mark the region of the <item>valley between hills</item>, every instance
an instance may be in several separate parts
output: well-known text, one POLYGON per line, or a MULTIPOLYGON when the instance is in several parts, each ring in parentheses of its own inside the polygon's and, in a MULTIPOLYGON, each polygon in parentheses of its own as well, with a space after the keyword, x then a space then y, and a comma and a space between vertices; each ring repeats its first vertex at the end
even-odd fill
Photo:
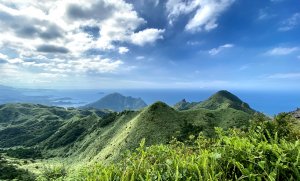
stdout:
POLYGON ((98 101, 78 108, 67 108, 37 104, 28 104, 22 103, 6 104, 0 105, 0 179, 5 180, 149 180, 254 180, 258 178, 262 180, 295 180, 300 179, 299 167, 300 147, 298 139, 299 133, 299 110, 289 113, 283 113, 271 118, 254 110, 247 104, 231 93, 223 90, 216 93, 203 102, 188 102, 184 99, 172 107, 160 101, 147 106, 145 102, 140 98, 125 97, 117 93, 110 94, 98 101))

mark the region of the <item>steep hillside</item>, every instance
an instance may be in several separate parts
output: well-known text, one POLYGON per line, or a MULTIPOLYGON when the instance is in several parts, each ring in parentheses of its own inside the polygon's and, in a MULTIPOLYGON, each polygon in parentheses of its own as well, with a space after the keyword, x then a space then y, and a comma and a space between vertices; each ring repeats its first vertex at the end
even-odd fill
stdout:
POLYGON ((112 143, 100 151, 95 160, 112 160, 117 159, 119 155, 128 149, 133 149, 137 147, 142 139, 145 138, 145 144, 149 146, 155 144, 167 143, 174 137, 175 137, 181 140, 186 140, 191 135, 197 136, 201 132, 208 136, 214 136, 214 127, 223 127, 224 129, 233 128, 247 128, 249 125, 249 120, 254 115, 242 111, 231 108, 227 108, 215 110, 210 110, 201 108, 194 110, 178 111, 161 102, 156 102, 140 112, 137 112, 136 115, 129 119, 121 125, 118 121, 114 124, 119 127, 109 142, 112 143))
POLYGON ((26 158, 30 158, 31 153, 33 158, 38 157, 46 158, 57 157, 66 159, 70 162, 96 161, 109 162, 120 158, 127 149, 131 150, 137 147, 144 137, 146 145, 161 144, 167 143, 174 137, 183 141, 187 139, 191 135, 197 135, 201 132, 210 137, 214 136, 214 127, 221 127, 225 129, 237 127, 240 128, 247 128, 249 124, 249 120, 253 115, 252 111, 231 105, 241 105, 245 104, 237 99, 233 100, 232 97, 219 97, 217 92, 217 94, 204 103, 211 109, 201 107, 202 103, 200 103, 187 110, 178 111, 162 102, 157 102, 139 111, 105 112, 92 109, 87 110, 75 109, 68 109, 57 107, 51 107, 39 105, 23 104, 9 104, 0 106, 0 148, 8 148, 9 152, 18 153, 10 148, 22 146, 27 153, 26 158), (213 106, 213 104, 227 106, 213 106))
POLYGON ((108 95, 93 103, 91 103, 83 107, 84 108, 106 109, 110 109, 111 110, 120 112, 124 110, 138 110, 147 106, 147 104, 140 98, 127 97, 122 95, 118 93, 114 93, 108 95))
POLYGON ((236 96, 229 92, 225 90, 223 90, 216 93, 209 98, 207 100, 200 103, 194 107, 193 106, 194 109, 199 108, 204 108, 213 110, 223 108, 232 108, 238 110, 239 110, 250 113, 254 113, 255 111, 252 109, 251 109, 249 105, 241 100, 236 96))
POLYGON ((84 110, 72 109, 68 110, 60 107, 54 107, 32 104, 7 104, 0 106, 0 148, 19 146, 25 146, 27 147, 39 145, 46 145, 50 147, 61 140, 63 140, 61 144, 63 145, 76 140, 76 135, 83 130, 84 124, 80 124, 87 119, 91 118, 92 121, 86 121, 90 126, 93 122, 98 121, 103 124, 101 118, 110 113, 97 110, 84 110), (49 140, 52 136, 57 134, 57 132, 60 132, 62 137, 59 137, 53 141, 49 140), (61 131, 65 126, 69 127, 67 131, 61 131), (74 123, 74 125, 70 124, 74 123))
POLYGON ((256 111, 252 110, 249 105, 241 100, 236 96, 229 92, 225 90, 221 90, 216 93, 210 97, 206 100, 201 102, 188 102, 184 99, 173 106, 177 110, 199 109, 203 108, 211 110, 215 110, 219 109, 230 108, 237 110, 239 110, 252 114, 256 111))

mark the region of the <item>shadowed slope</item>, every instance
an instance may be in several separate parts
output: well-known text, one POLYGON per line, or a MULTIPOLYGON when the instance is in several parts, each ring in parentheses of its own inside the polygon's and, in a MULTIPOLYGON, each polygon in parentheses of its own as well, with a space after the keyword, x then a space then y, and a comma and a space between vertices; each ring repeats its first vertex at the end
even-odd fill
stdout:
POLYGON ((209 98, 208 100, 198 104, 189 109, 182 111, 178 111, 162 102, 157 102, 139 111, 107 112, 96 110, 86 110, 74 109, 68 110, 64 108, 25 104, 11 104, 0 106, 0 148, 7 148, 17 146, 24 146, 28 148, 38 147, 42 152, 43 157, 61 157, 70 158, 71 163, 81 160, 87 161, 96 160, 106 162, 118 159, 128 149, 135 149, 144 137, 146 141, 146 145, 160 144, 168 143, 174 136, 181 140, 186 140, 191 135, 197 135, 201 132, 208 136, 214 136, 214 127, 221 127, 225 129, 237 127, 240 128, 246 128, 249 124, 249 120, 253 115, 254 111, 248 106, 235 96, 222 91, 209 98))

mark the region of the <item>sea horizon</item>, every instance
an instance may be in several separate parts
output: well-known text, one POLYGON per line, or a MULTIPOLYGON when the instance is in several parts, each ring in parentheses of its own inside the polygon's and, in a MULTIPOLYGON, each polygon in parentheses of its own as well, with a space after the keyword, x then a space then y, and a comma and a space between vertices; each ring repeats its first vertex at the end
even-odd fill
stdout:
MULTIPOLYGON (((123 94, 125 96, 129 96, 142 99, 149 105, 155 102, 160 101, 164 102, 171 106, 184 99, 189 102, 200 102, 206 100, 220 89, 209 90, 197 89, 73 89, 75 90, 67 89, 62 89, 58 90, 52 89, 38 89, 38 91, 30 91, 24 92, 24 95, 29 96, 42 96, 47 97, 53 100, 54 99, 59 102, 52 101, 52 105, 66 107, 79 107, 98 100, 107 95, 116 92, 123 94)), ((243 101, 249 104, 250 107, 269 116, 273 116, 282 112, 288 112, 296 110, 299 106, 300 98, 300 94, 298 91, 284 90, 280 91, 254 90, 227 90, 229 91, 237 96, 243 101)))

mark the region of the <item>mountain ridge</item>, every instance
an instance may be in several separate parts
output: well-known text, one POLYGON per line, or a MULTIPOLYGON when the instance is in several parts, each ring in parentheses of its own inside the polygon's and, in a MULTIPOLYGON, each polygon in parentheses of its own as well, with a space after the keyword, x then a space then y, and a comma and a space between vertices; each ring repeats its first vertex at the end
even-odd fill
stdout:
POLYGON ((120 112, 103 111, 98 109, 68 109, 59 107, 34 104, 8 104, 0 106, 0 150, 4 148, 7 149, 18 147, 23 147, 27 149, 39 150, 44 159, 53 158, 63 158, 73 162, 79 161, 86 162, 94 161, 109 162, 119 159, 126 150, 132 150, 138 147, 141 140, 145 138, 145 145, 148 146, 155 144, 167 144, 174 137, 183 141, 188 139, 190 135, 197 136, 201 131, 205 136, 214 137, 214 127, 220 127, 224 129, 235 128, 247 128, 254 113, 227 106, 221 108, 209 109, 202 107, 193 108, 181 111, 173 108, 163 102, 158 101, 144 108, 137 111, 127 110, 120 112))
POLYGON ((198 102, 188 102, 184 99, 173 106, 175 109, 180 110, 198 109, 203 108, 211 110, 221 109, 228 108, 233 108, 235 109, 244 111, 253 114, 251 113, 257 112, 251 108, 248 104, 244 102, 239 98, 235 95, 226 90, 220 90, 211 96, 206 100, 198 102))
POLYGON ((147 104, 140 98, 136 98, 129 96, 124 96, 121 94, 116 92, 107 95, 97 101, 93 102, 82 107, 80 108, 85 108, 104 109, 108 109, 119 112, 126 110, 138 110, 143 108, 147 106, 147 104))

